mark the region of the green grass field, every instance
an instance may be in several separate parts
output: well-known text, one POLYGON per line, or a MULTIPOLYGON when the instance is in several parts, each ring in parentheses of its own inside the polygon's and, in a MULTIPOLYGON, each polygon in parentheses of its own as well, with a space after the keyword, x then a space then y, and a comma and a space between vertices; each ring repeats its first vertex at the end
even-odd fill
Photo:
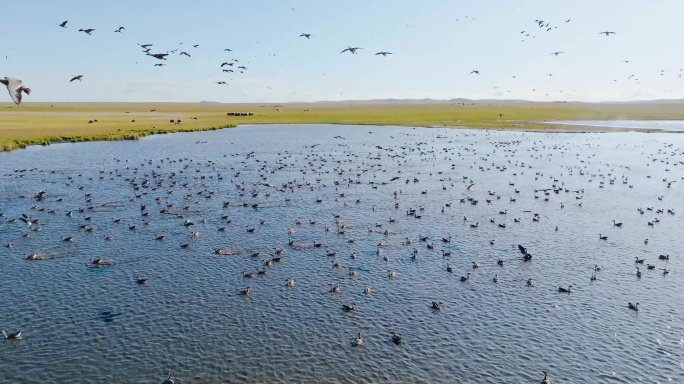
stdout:
POLYGON ((549 120, 633 119, 684 119, 684 104, 635 104, 615 105, 572 103, 477 104, 471 105, 437 104, 416 104, 402 105, 323 103, 289 104, 136 103, 26 103, 19 106, 0 104, 0 150, 6 151, 31 145, 62 141, 117 140, 135 139, 151 134, 217 129, 244 124, 309 124, 313 123, 459 127, 526 130, 597 130, 589 128, 560 126, 544 123, 549 120), (235 117, 227 116, 226 112, 253 112, 255 116, 235 117), (169 123, 173 120, 182 119, 182 124, 169 123))

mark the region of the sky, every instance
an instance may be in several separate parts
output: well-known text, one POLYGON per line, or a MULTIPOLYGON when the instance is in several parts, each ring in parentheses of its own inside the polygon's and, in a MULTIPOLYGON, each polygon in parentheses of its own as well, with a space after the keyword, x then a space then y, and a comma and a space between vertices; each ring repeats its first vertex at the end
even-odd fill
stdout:
POLYGON ((0 75, 18 78, 34 91, 24 101, 45 102, 192 102, 207 101, 243 103, 425 98, 518 99, 545 101, 618 101, 684 98, 684 51, 680 47, 684 37, 684 1, 678 0, 420 0, 191 0, 127 0, 109 1, 77 0, 23 0, 4 3, 4 23, 0 24, 1 47, 0 75), (151 53, 161 53, 180 48, 163 62, 144 54, 138 44, 154 43, 151 53), (235 59, 248 68, 242 73, 222 73, 220 64, 235 59), (356 54, 339 53, 348 46, 364 48, 356 54), (91 36, 77 31, 81 28, 95 28, 91 36), (539 28, 535 20, 544 20, 551 29, 539 28), (381 50, 394 53, 386 57, 374 55, 381 50), (83 81, 68 82, 75 75, 83 75, 83 81), (114 32, 120 25, 126 28, 124 35, 114 32), (615 31, 608 37, 598 34, 602 31, 615 31), (298 36, 304 32, 312 35, 311 40, 298 36), (67 29, 56 25, 68 19, 67 29), (557 57, 549 53, 563 50, 557 57), (185 50, 191 57, 178 55, 185 50))

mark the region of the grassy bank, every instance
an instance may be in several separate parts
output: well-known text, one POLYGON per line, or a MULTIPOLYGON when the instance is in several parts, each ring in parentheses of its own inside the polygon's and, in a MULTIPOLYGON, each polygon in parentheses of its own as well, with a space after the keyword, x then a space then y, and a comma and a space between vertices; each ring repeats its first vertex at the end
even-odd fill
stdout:
MULTIPOLYGON (((11 150, 29 145, 63 141, 132 140, 152 134, 206 130, 231 127, 242 124, 310 124, 317 123, 463 127, 526 130, 569 130, 567 126, 555 126, 544 122, 549 120, 684 119, 684 104, 635 104, 613 105, 573 103, 479 104, 471 105, 435 104, 392 105, 327 103, 282 104, 140 103, 25 103, 18 107, 8 104, 0 104, 0 150, 11 150), (253 112, 254 116, 227 116, 226 112, 253 112), (179 119, 183 122, 178 125, 169 121, 179 119)), ((573 130, 587 130, 576 126, 573 130)))

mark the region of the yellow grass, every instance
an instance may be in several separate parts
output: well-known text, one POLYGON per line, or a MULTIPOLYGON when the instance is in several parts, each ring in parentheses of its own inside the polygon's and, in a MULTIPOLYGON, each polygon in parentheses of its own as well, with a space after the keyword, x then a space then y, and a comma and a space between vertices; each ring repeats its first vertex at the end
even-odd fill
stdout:
POLYGON ((324 103, 290 104, 140 103, 27 103, 17 106, 0 103, 0 150, 11 150, 33 144, 46 144, 57 141, 115 140, 135 139, 151 134, 226 128, 242 124, 309 124, 313 123, 464 127, 527 130, 586 130, 586 128, 571 128, 543 123, 547 120, 636 119, 684 119, 684 104, 635 104, 615 105, 568 103, 479 104, 469 105, 439 104, 419 104, 403 105, 324 103), (227 116, 226 112, 253 112, 255 116, 235 117, 227 116), (170 123, 170 119, 182 121, 181 125, 170 123))

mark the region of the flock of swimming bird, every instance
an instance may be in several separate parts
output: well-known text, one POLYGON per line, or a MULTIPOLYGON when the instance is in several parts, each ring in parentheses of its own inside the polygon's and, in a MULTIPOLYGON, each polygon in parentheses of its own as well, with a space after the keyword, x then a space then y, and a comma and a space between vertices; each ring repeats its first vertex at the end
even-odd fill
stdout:
MULTIPOLYGON (((134 165, 117 158, 118 169, 108 172, 101 170, 98 175, 74 175, 40 169, 20 169, 7 176, 20 179, 33 172, 42 175, 42 181, 49 185, 55 177, 62 177, 71 193, 53 196, 48 188, 20 197, 32 201, 21 216, 5 218, 5 225, 25 224, 22 237, 28 243, 53 221, 56 214, 71 223, 73 231, 54 240, 63 243, 86 240, 82 234, 104 232, 109 226, 126 225, 131 233, 153 227, 155 219, 176 218, 179 226, 185 227, 189 241, 176 237, 181 249, 191 249, 200 236, 197 227, 211 225, 206 218, 193 218, 193 205, 216 200, 216 190, 207 188, 207 181, 213 179, 220 184, 229 184, 235 187, 240 200, 214 203, 222 224, 214 228, 216 232, 258 233, 258 226, 250 225, 240 228, 228 212, 253 218, 275 201, 290 203, 293 193, 335 190, 335 200, 346 209, 363 206, 363 199, 350 200, 350 195, 341 189, 366 183, 372 188, 396 186, 391 195, 396 212, 405 212, 406 220, 418 219, 427 214, 424 207, 403 207, 406 193, 397 184, 417 185, 421 176, 400 171, 396 176, 378 182, 383 175, 378 165, 384 155, 402 163, 402 158, 411 153, 420 153, 421 161, 438 159, 435 153, 422 141, 395 148, 375 147, 366 160, 353 166, 359 154, 347 154, 346 160, 337 160, 315 152, 315 145, 310 148, 311 153, 295 158, 285 151, 275 163, 261 160, 257 153, 231 154, 232 166, 228 169, 219 167, 215 161, 197 162, 190 158, 148 160, 134 165), (131 199, 126 203, 99 202, 97 192, 83 188, 84 181, 99 180, 119 182, 131 199), (140 221, 130 222, 103 214, 112 204, 139 212, 140 221), (294 172, 300 176, 283 183, 272 184, 274 175, 294 172), (259 182, 246 182, 242 173, 247 170, 257 172, 259 182), (323 184, 319 176, 332 173, 339 175, 332 185, 323 184), (80 204, 80 208, 65 210, 59 206, 80 204), (362 182, 361 176, 374 175, 362 182), (309 174, 315 175, 315 181, 309 180, 309 174)), ((422 234, 414 238, 401 236, 393 231, 392 225, 403 219, 389 218, 388 225, 378 224, 368 228, 368 233, 386 236, 375 246, 375 254, 385 262, 390 262, 390 255, 384 250, 392 246, 409 247, 411 260, 419 257, 421 244, 431 254, 439 253, 446 260, 455 255, 452 250, 439 250, 434 241, 447 245, 456 240, 449 235, 433 238, 422 234)), ((477 183, 467 176, 458 179, 439 173, 441 185, 433 188, 444 190, 450 189, 462 196, 441 206, 442 214, 454 205, 475 206, 482 202, 488 207, 506 202, 512 204, 524 194, 510 181, 511 195, 505 200, 495 191, 475 192, 477 183)), ((343 268, 336 253, 320 241, 293 238, 301 226, 318 227, 319 222, 298 218, 282 218, 293 223, 286 233, 290 238, 287 245, 293 254, 306 249, 328 249, 324 252, 335 271, 343 268)), ((569 189, 559 176, 535 172, 535 180, 550 180, 550 187, 536 190, 529 197, 540 204, 548 204, 553 194, 573 194, 578 206, 582 207, 585 189, 569 189)), ((266 278, 269 268, 287 260, 285 247, 277 247, 270 256, 255 250, 246 255, 262 265, 256 272, 244 271, 241 275, 246 281, 259 274, 266 278)), ((532 166, 520 160, 509 159, 504 163, 487 163, 488 158, 479 152, 480 160, 477 172, 496 171, 515 176, 531 170, 532 166)), ((591 173, 582 166, 568 168, 566 177, 575 174, 588 178, 601 177, 600 188, 617 183, 631 188, 630 177, 591 173)), ((326 225, 323 231, 345 237, 351 249, 357 243, 349 234, 355 226, 344 220, 344 214, 334 214, 334 225, 326 225)), ((510 209, 492 211, 502 219, 489 218, 491 225, 503 229, 520 221, 510 209)), ((28 262, 42 262, 63 257, 53 251, 40 250, 24 255, 28 262)), ((103 257, 95 257, 88 262, 91 268, 117 267, 117 261, 103 257)), ((217 245, 212 253, 216 256, 240 256, 245 252, 217 245)), ((520 142, 496 142, 492 148, 494 154, 497 149, 513 154, 520 142)), ((517 245, 520 263, 532 263, 533 256, 526 246, 517 245)), ((638 211, 642 214, 652 211, 659 215, 675 215, 675 209, 656 209, 649 207, 638 211)), ((236 288, 236 294, 248 297, 253 294, 251 286, 236 288)), ((5 340, 21 339, 22 330, 9 333, 3 330, 5 340)), ((359 331, 351 343, 356 347, 366 344, 364 336, 359 331)), ((474 230, 480 226, 479 221, 464 216, 462 221, 474 230)), ((445 152, 454 155, 473 151, 465 145, 445 152)), ((389 333, 389 340, 396 345, 405 341, 398 333, 389 333)), ((442 311, 444 303, 434 299, 428 304, 434 311, 442 311)), ((148 278, 135 275, 131 282, 140 285, 148 284, 148 278)), ((328 287, 331 294, 339 293, 344 287, 335 282, 328 287)), ((343 303, 341 311, 358 311, 354 303, 343 303)), ((595 282, 602 267, 595 265, 589 280, 595 282)), ((284 284, 288 289, 295 289, 296 277, 289 277, 284 284)), ((525 210, 532 221, 541 221, 543 215, 525 210)), ((153 238, 157 242, 169 241, 167 234, 157 233, 153 238)), ((646 260, 636 257, 636 277, 642 277, 639 267, 646 260)), ((628 302, 624 308, 639 312, 639 303, 628 302)), ((6 239, 5 247, 12 251, 18 239, 6 239)), ((572 294, 571 285, 556 288, 559 293, 572 294)), ((667 146, 660 154, 676 155, 678 150, 667 146)), ((469 272, 457 279, 468 284, 473 277, 469 272)), ((387 269, 387 278, 396 279, 397 269, 387 269)), ((500 268, 512 261, 499 258, 495 263, 500 268)), ((359 274, 359 269, 349 268, 348 274, 352 279, 359 274)), ((480 262, 472 261, 472 272, 480 271, 480 262)), ((113 241, 113 235, 101 234, 101 241, 113 241)), ((444 269, 451 275, 456 270, 447 262, 444 269)), ((373 288, 366 284, 362 294, 371 295, 373 288)), ((536 151, 546 148, 543 142, 534 142, 536 151)), ((670 259, 669 255, 659 255, 659 261, 666 262, 670 259)), ((502 277, 495 273, 491 280, 497 284, 502 277)), ((677 180, 663 180, 669 189, 677 180)), ((268 225, 267 219, 258 218, 259 226, 268 225)), ((324 197, 316 197, 312 204, 323 203, 324 197)), ((657 217, 647 224, 652 227, 661 220, 657 217)), ((350 256, 353 261, 362 256, 355 251, 350 256)), ((613 227, 621 228, 623 223, 612 220, 613 227)), ((371 215, 375 215, 375 206, 366 207, 371 215)), ((534 288, 535 282, 528 278, 526 285, 534 288)), ((599 241, 609 239, 605 234, 599 234, 599 241)), ((419 194, 427 196, 431 189, 424 189, 419 194)), ((336 136, 336 140, 344 144, 344 137, 336 136)), ((655 264, 648 264, 648 270, 656 269, 655 264)), ((175 378, 170 377, 164 382, 174 383, 175 378)), ((662 268, 664 276, 671 271, 662 268)), ((544 383, 550 383, 545 374, 544 383)))

